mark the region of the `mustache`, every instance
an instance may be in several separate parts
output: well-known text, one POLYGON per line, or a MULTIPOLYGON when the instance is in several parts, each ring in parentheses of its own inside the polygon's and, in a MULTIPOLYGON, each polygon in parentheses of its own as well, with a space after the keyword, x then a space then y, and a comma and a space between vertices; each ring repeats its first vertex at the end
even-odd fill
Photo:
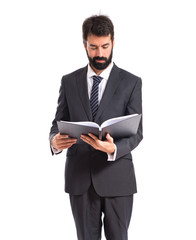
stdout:
POLYGON ((98 60, 102 60, 107 61, 107 58, 106 57, 102 57, 96 56, 98 57, 94 57, 93 60, 94 61, 98 60))

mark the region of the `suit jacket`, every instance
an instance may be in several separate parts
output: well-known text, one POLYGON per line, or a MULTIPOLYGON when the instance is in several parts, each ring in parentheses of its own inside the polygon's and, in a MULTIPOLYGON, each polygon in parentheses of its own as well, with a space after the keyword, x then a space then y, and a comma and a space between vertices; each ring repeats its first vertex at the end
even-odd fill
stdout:
MULTIPOLYGON (((117 147, 116 161, 107 161, 107 154, 103 152, 94 149, 89 145, 85 143, 73 145, 67 152, 65 170, 65 191, 74 195, 80 195, 87 191, 92 183, 96 191, 101 196, 109 197, 116 196, 126 196, 137 192, 136 182, 131 152, 140 142, 143 138, 142 131, 142 121, 141 119, 137 134, 129 138, 115 139, 113 140, 117 147)), ((141 87, 142 83, 140 78, 124 70, 119 68, 114 64, 106 86, 105 91, 101 100, 95 120, 99 125, 108 119, 135 113, 142 113, 142 104, 141 87)), ((59 132, 56 121, 60 120, 71 121, 92 121, 92 117, 89 100, 87 85, 87 66, 69 74, 64 76, 63 76, 59 93, 58 105, 55 118, 53 121, 50 133, 50 139, 59 132)))

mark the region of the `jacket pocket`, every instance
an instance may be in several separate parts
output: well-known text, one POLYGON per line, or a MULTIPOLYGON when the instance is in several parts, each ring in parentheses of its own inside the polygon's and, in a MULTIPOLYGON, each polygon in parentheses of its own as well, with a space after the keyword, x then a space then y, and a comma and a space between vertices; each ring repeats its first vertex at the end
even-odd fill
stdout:
POLYGON ((130 153, 125 155, 121 158, 124 159, 132 161, 132 154, 130 153))

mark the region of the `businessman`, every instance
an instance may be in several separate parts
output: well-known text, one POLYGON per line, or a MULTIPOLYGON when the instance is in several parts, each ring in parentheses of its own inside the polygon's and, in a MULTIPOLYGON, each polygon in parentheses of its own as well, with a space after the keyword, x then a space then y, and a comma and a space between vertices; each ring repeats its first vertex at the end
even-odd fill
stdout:
POLYGON ((76 226, 77 234, 79 240, 97 240, 101 239, 102 224, 103 225, 105 234, 107 240, 124 240, 128 239, 128 229, 132 213, 133 195, 137 192, 135 175, 132 159, 131 151, 138 146, 143 137, 142 132, 142 119, 136 135, 127 138, 115 139, 107 133, 105 140, 99 140, 94 134, 81 135, 82 143, 78 143, 77 139, 71 138, 67 135, 60 135, 57 126, 57 121, 61 120, 70 121, 93 121, 100 125, 106 120, 115 117, 138 113, 142 114, 141 78, 134 75, 116 66, 112 60, 112 56, 114 44, 114 29, 112 21, 106 16, 100 15, 90 17, 85 20, 82 26, 83 34, 83 44, 89 61, 88 65, 62 77, 57 108, 55 118, 52 123, 50 134, 50 145, 53 154, 59 154, 62 150, 67 149, 65 172, 65 192, 69 193, 72 211, 76 226))

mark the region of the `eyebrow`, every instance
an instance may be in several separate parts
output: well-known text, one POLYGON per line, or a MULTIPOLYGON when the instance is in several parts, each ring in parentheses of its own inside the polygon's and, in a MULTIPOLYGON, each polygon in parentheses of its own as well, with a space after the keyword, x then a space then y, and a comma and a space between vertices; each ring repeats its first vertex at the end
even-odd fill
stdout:
MULTIPOLYGON (((106 43, 101 46, 102 47, 104 47, 110 45, 109 43, 106 43)), ((89 45, 92 47, 99 47, 97 45, 91 44, 89 45)))

